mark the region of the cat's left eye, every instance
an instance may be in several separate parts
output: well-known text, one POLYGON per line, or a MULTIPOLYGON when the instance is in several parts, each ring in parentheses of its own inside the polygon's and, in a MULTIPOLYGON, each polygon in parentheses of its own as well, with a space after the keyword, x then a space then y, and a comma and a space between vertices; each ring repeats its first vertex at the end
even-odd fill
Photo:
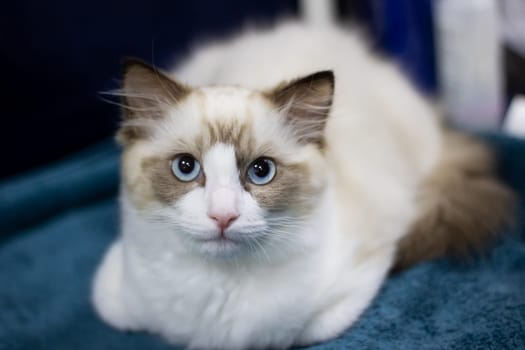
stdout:
POLYGON ((260 157, 251 163, 247 171, 247 176, 250 181, 254 184, 259 185, 264 185, 269 183, 274 177, 276 173, 276 167, 274 161, 268 158, 260 157))
POLYGON ((192 156, 188 154, 183 154, 174 158, 171 165, 171 169, 176 178, 184 182, 189 182, 194 180, 198 178, 201 172, 201 167, 199 162, 192 156))

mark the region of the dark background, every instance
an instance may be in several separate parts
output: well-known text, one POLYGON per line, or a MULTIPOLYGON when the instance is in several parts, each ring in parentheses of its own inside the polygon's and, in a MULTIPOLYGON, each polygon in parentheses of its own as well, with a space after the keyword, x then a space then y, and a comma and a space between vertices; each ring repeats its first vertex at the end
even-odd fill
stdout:
POLYGON ((292 1, 158 1, 115 0, 111 1, 23 0, 3 2, 0 11, 0 72, 1 92, 0 96, 2 164, 0 168, 0 177, 11 175, 62 157, 113 134, 118 123, 118 109, 100 99, 99 91, 117 88, 121 61, 124 56, 138 56, 150 61, 154 54, 156 64, 161 66, 174 61, 188 50, 192 41, 196 38, 225 35, 250 20, 267 22, 279 15, 296 12, 296 3, 292 1))
MULTIPOLYGON (((126 56, 138 56, 161 67, 173 64, 186 54, 195 40, 224 36, 237 30, 247 23, 271 24, 279 18, 298 16, 298 1, 285 0, 246 1, 240 0, 215 1, 211 0, 188 1, 90 0, 71 1, 66 0, 23 0, 2 2, 0 9, 0 121, 2 160, 0 170, 1 179, 59 159, 113 134, 118 124, 119 109, 103 101, 99 93, 118 87, 121 59, 126 56)), ((430 94, 435 92, 436 83, 430 0, 350 0, 339 2, 339 16, 348 21, 358 22, 368 29, 376 49, 389 53, 401 63, 407 73, 422 90, 430 94)), ((507 55, 509 66, 516 70, 523 66, 519 56, 507 55)), ((519 81, 510 81, 512 89, 524 88, 519 81)))

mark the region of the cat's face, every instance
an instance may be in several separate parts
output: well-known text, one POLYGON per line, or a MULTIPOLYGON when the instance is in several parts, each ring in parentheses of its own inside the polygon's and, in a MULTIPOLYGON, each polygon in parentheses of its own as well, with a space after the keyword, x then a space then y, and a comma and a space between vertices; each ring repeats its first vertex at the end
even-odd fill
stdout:
POLYGON ((233 87, 188 88, 140 62, 134 61, 127 64, 122 92, 124 105, 124 120, 118 136, 124 147, 123 166, 124 188, 137 212, 147 220, 169 228, 188 252, 219 258, 227 258, 245 255, 266 258, 294 247, 300 247, 300 232, 314 211, 325 183, 324 144, 323 133, 333 94, 333 75, 329 72, 319 73, 278 87, 271 91, 262 92, 233 87))

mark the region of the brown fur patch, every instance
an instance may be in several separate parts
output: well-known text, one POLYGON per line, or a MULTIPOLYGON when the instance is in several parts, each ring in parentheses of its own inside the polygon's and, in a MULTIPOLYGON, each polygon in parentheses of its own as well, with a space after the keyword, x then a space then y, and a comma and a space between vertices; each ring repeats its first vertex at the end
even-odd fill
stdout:
POLYGON ((419 218, 415 221, 407 235, 399 242, 394 270, 399 270, 423 260, 435 258, 446 254, 461 255, 480 250, 488 243, 499 235, 504 226, 511 223, 514 197, 511 191, 496 178, 494 157, 489 149, 479 141, 456 131, 445 130, 445 144, 442 159, 420 188, 417 200, 423 209, 419 218))
POLYGON ((289 82, 283 83, 271 91, 264 94, 268 99, 280 109, 286 110, 287 114, 287 122, 296 132, 299 142, 318 144, 322 148, 324 145, 324 130, 333 100, 334 86, 334 76, 332 71, 323 71, 289 82))
POLYGON ((233 145, 235 150, 238 161, 242 163, 246 156, 251 157, 255 155, 256 151, 256 146, 253 137, 253 131, 251 119, 241 122, 234 120, 220 120, 212 122, 205 122, 203 125, 203 133, 199 142, 201 148, 206 149, 217 143, 221 143, 233 145))
POLYGON ((125 145, 137 140, 142 139, 148 135, 148 131, 143 124, 132 121, 138 119, 152 119, 162 117, 168 108, 178 103, 188 95, 192 90, 188 87, 172 79, 158 69, 153 67, 138 59, 130 58, 124 62, 123 82, 121 90, 123 124, 117 134, 117 139, 121 144, 125 145))
POLYGON ((202 174, 196 181, 186 182, 179 181, 173 174, 171 168, 172 159, 169 159, 161 157, 153 157, 149 158, 143 159, 141 166, 143 171, 151 185, 154 197, 162 203, 168 204, 176 202, 182 196, 199 186, 203 186, 205 180, 202 174))
POLYGON ((292 165, 277 164, 277 168, 275 178, 268 184, 261 186, 255 185, 248 181, 244 180, 245 185, 247 189, 256 199, 260 206, 270 211, 279 211, 289 209, 292 207, 303 209, 307 209, 308 203, 312 200, 313 190, 309 184, 310 173, 308 167, 302 164, 290 164, 292 165))

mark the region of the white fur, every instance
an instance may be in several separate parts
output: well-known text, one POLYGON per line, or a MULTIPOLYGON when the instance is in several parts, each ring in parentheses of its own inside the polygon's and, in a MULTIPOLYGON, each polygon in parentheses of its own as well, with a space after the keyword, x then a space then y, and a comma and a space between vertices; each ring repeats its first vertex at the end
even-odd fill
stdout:
MULTIPOLYGON (((272 87, 281 81, 328 69, 334 70, 336 79, 335 98, 326 131, 327 145, 325 160, 315 160, 317 166, 326 168, 326 172, 319 172, 317 182, 325 188, 314 213, 307 218, 294 218, 292 227, 280 220, 282 236, 269 237, 262 247, 249 247, 258 239, 242 238, 246 231, 255 237, 263 237, 271 220, 239 183, 232 146, 218 144, 209 150, 202 163, 210 183, 185 195, 173 208, 155 208, 159 220, 148 220, 133 207, 126 189, 122 189, 122 235, 109 251, 96 276, 93 299, 96 309, 105 321, 121 329, 144 329, 161 334, 172 342, 195 348, 239 349, 268 347, 283 348, 296 344, 309 344, 337 336, 354 322, 374 297, 391 265, 396 242, 405 232, 416 215, 414 196, 418 184, 437 160, 441 147, 437 121, 432 109, 408 84, 395 67, 372 56, 354 34, 338 29, 312 29, 296 24, 285 24, 273 31, 247 33, 233 41, 203 48, 178 70, 178 77, 198 85, 230 84, 259 89, 272 87), (199 240, 215 237, 217 233, 214 223, 206 214, 211 207, 240 211, 240 216, 227 231, 236 242, 202 244, 199 240)), ((198 120, 205 114, 225 118, 251 114, 261 138, 278 138, 290 144, 282 150, 297 160, 315 158, 317 154, 307 147, 297 148, 284 131, 265 121, 269 112, 260 100, 245 104, 249 89, 219 87, 202 89, 204 102, 188 101, 159 127, 151 144, 140 151, 153 154, 171 146, 166 140, 199 133, 198 120), (196 105, 203 105, 215 113, 203 113, 196 105), (180 113, 190 117, 178 120, 180 113)))

